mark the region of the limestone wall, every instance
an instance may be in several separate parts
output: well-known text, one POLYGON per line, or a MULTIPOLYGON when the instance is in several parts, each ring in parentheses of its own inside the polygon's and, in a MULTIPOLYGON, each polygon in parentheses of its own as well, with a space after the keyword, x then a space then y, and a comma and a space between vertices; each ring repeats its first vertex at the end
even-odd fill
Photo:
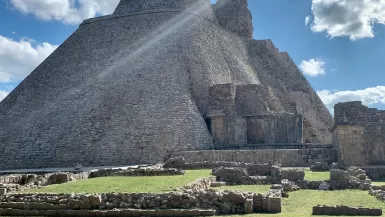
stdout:
POLYGON ((267 150, 221 150, 213 151, 215 150, 195 151, 177 152, 172 154, 172 157, 183 156, 188 163, 207 161, 215 162, 216 161, 238 162, 251 163, 262 164, 276 161, 282 164, 283 167, 308 167, 318 161, 321 162, 325 161, 329 163, 336 162, 337 160, 337 154, 335 149, 303 149, 283 150, 277 149, 273 150, 269 149, 267 150))
POLYGON ((366 125, 342 125, 336 126, 333 133, 336 147, 338 147, 338 155, 340 164, 344 166, 357 166, 380 165, 384 165, 385 161, 385 125, 368 124, 366 125))
POLYGON ((149 13, 170 12, 170 11, 191 13, 199 16, 205 19, 207 19, 213 22, 217 22, 215 17, 214 12, 211 6, 210 1, 206 0, 121 0, 114 12, 114 15, 135 13, 139 12, 144 13, 149 13))
POLYGON ((235 33, 239 36, 252 39, 253 35, 253 30, 252 17, 251 13, 248 8, 248 0, 218 0, 215 5, 213 5, 214 10, 218 20, 219 24, 224 27, 231 32, 235 33))
POLYGON ((384 165, 385 161, 385 111, 369 108, 365 106, 360 102, 348 102, 346 103, 339 103, 335 105, 335 114, 336 124, 333 130, 333 143, 338 149, 338 156, 340 164, 344 166, 359 166, 380 165, 384 165))
POLYGON ((352 101, 354 102, 339 103, 335 105, 334 113, 335 119, 335 125, 346 124, 385 124, 385 111, 373 108, 369 108, 365 106, 359 101, 352 101))

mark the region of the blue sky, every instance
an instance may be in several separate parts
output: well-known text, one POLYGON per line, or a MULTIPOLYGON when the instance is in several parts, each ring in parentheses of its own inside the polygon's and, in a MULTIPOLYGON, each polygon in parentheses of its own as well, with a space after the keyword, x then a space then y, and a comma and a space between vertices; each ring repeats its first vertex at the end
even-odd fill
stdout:
MULTIPOLYGON (((367 0, 249 0, 249 7, 253 15, 254 31, 254 39, 271 39, 281 51, 287 51, 308 79, 330 110, 336 102, 343 101, 360 100, 371 107, 385 109, 385 63, 384 59, 385 43, 385 1, 367 0)), ((0 0, 0 101, 8 93, 59 45, 75 31, 82 20, 91 17, 110 14, 119 0, 75 0, 77 4, 71 5, 71 0, 0 0)))

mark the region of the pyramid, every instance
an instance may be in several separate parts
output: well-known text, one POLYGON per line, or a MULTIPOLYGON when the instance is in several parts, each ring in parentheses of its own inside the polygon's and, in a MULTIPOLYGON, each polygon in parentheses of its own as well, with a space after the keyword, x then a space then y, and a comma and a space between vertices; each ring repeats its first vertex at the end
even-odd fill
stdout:
POLYGON ((252 40, 253 28, 251 14, 246 0, 220 0, 213 6, 209 0, 121 0, 115 11, 112 15, 85 20, 73 34, 42 63, 12 92, 0 103, 0 169, 72 167, 78 164, 85 166, 110 166, 160 162, 174 151, 211 149, 219 145, 233 145, 261 143, 330 143, 332 119, 327 109, 287 53, 279 51, 270 40, 252 40))

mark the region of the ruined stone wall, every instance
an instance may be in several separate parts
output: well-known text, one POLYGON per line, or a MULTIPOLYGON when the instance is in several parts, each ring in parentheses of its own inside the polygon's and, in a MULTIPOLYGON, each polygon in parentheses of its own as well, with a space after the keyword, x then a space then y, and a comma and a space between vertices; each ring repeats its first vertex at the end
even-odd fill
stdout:
POLYGON ((174 157, 183 156, 188 163, 200 162, 205 161, 213 162, 217 161, 238 162, 250 163, 263 164, 276 161, 282 164, 283 167, 308 167, 316 162, 327 162, 330 164, 337 161, 337 154, 335 149, 301 149, 285 150, 281 149, 253 150, 218 150, 194 151, 176 152, 171 155, 174 157))
POLYGON ((373 108, 369 108, 365 106, 359 101, 352 101, 354 102, 339 103, 335 105, 334 113, 335 121, 335 125, 346 124, 385 124, 385 111, 373 108))
POLYGON ((385 162, 385 122, 384 124, 385 116, 385 111, 369 108, 365 106, 360 102, 349 102, 345 103, 339 103, 335 105, 335 119, 336 124, 333 130, 333 143, 338 149, 339 163, 344 166, 356 166, 383 165, 385 162))
POLYGON ((380 165, 384 165, 385 161, 385 125, 376 125, 369 124, 365 125, 344 125, 336 126, 334 130, 335 141, 337 141, 336 146, 338 148, 339 160, 340 164, 346 167, 349 166, 357 166, 380 165))
POLYGON ((224 27, 229 31, 235 33, 241 37, 250 38, 250 40, 253 36, 253 31, 252 16, 250 11, 248 8, 248 0, 218 0, 216 4, 213 7, 218 21, 220 25, 224 27))

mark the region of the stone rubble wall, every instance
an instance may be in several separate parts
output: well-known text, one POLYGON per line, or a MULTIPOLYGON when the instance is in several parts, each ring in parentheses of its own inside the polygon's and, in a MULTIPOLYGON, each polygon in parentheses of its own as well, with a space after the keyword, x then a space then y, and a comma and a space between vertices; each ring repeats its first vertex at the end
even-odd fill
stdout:
MULTIPOLYGON (((382 153, 385 151, 385 137, 383 136, 385 133, 385 111, 366 107, 359 101, 355 101, 353 102, 339 103, 335 105, 335 114, 336 124, 333 130, 333 144, 338 150, 338 161, 343 167, 356 166, 365 167, 373 165, 384 165, 385 161, 385 157, 382 153)), ((385 177, 378 171, 373 171, 368 173, 376 179, 385 177)))
POLYGON ((337 153, 336 149, 324 148, 326 149, 318 148, 313 149, 296 149, 290 150, 284 149, 248 150, 212 150, 190 151, 176 152, 172 153, 172 157, 183 156, 187 163, 202 162, 208 161, 209 162, 238 162, 260 164, 264 164, 274 162, 279 162, 284 167, 309 167, 316 162, 327 162, 330 164, 337 161, 337 153))
POLYGON ((253 176, 258 175, 263 176, 270 175, 271 173, 271 167, 272 165, 267 163, 265 164, 248 163, 232 162, 219 162, 206 161, 202 162, 198 162, 186 163, 182 166, 182 169, 187 170, 211 169, 222 167, 236 167, 245 168, 247 171, 249 175, 253 176))
POLYGON ((383 166, 371 166, 367 167, 361 167, 361 169, 365 170, 366 173, 368 177, 372 180, 380 180, 384 178, 385 178, 385 167, 383 166))
POLYGON ((219 167, 221 168, 217 168, 213 169, 213 174, 216 178, 216 182, 223 183, 226 185, 262 185, 269 184, 272 182, 272 178, 267 176, 253 176, 249 175, 245 168, 237 167, 219 167))
POLYGON ((0 188, 5 188, 8 192, 19 191, 23 191, 23 190, 56 184, 61 184, 73 181, 84 180, 89 178, 93 178, 111 176, 163 176, 184 175, 184 171, 179 169, 171 168, 163 168, 158 165, 153 166, 135 169, 102 169, 90 172, 78 172, 74 173, 66 172, 34 174, 16 174, 6 175, 0 176, 0 188))
POLYGON ((201 210, 197 209, 187 210, 169 209, 161 210, 150 210, 128 209, 102 210, 33 210, 11 209, 12 208, 2 209, 0 207, 0 216, 61 216, 76 217, 83 216, 81 217, 96 216, 111 216, 118 217, 135 216, 140 217, 147 216, 151 217, 155 216, 162 217, 167 217, 174 216, 178 217, 205 216, 215 216, 216 212, 215 210, 201 210))
POLYGON ((377 165, 382 166, 385 162, 385 156, 381 153, 385 153, 385 137, 383 136, 385 133, 385 124, 360 124, 348 125, 342 124, 344 125, 337 125, 334 129, 333 134, 335 146, 338 148, 338 161, 340 165, 344 167, 355 166, 365 167, 373 165, 377 165))
POLYGON ((117 169, 104 169, 95 171, 90 173, 89 178, 103 177, 110 176, 167 176, 180 175, 184 175, 184 171, 179 169, 169 168, 153 168, 149 167, 151 168, 127 169, 129 170, 117 169))
POLYGON ((345 216, 382 216, 382 211, 381 209, 371 208, 355 207, 341 206, 322 206, 318 205, 313 207, 313 211, 312 214, 314 215, 318 215, 345 216))
POLYGON ((374 123, 380 124, 385 123, 385 110, 379 110, 375 108, 370 108, 364 105, 363 105, 361 101, 351 101, 353 102, 337 103, 334 108, 335 123, 336 125, 345 124, 350 124, 352 125, 357 124, 362 125, 374 123))
POLYGON ((199 191, 187 190, 183 192, 174 192, 159 194, 137 193, 126 193, 88 194, 13 194, 2 197, 0 207, 4 213, 4 209, 30 210, 50 210, 54 212, 61 210, 83 210, 97 209, 110 211, 116 209, 156 210, 179 209, 187 210, 194 209, 216 210, 218 214, 239 214, 259 212, 263 212, 276 213, 281 211, 281 198, 269 197, 265 195, 253 193, 245 193, 237 191, 225 191, 205 190, 199 191))
POLYGON ((303 169, 291 169, 283 168, 281 171, 281 179, 287 179, 289 181, 295 181, 304 180, 305 177, 305 173, 303 169))

